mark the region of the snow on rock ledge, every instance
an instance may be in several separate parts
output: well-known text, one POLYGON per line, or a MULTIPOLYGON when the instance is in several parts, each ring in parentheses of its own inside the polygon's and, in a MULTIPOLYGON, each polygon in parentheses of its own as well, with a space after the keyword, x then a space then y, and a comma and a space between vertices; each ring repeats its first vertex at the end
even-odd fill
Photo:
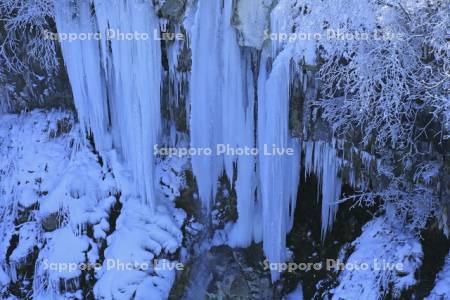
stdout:
POLYGON ((391 226, 387 220, 382 216, 371 221, 364 226, 362 235, 352 243, 354 251, 346 261, 340 261, 347 266, 340 274, 338 279, 339 285, 334 289, 332 298, 333 300, 346 299, 381 299, 388 293, 397 298, 403 290, 407 289, 416 283, 414 275, 415 271, 421 266, 423 255, 422 247, 418 240, 412 235, 401 231, 391 226), (368 264, 368 268, 363 270, 364 264, 368 264), (356 266, 353 270, 349 270, 352 266, 356 266))
POLYGON ((450 252, 446 257, 444 266, 437 276, 436 280, 435 285, 430 294, 426 299, 428 300, 449 299, 450 299, 450 252))

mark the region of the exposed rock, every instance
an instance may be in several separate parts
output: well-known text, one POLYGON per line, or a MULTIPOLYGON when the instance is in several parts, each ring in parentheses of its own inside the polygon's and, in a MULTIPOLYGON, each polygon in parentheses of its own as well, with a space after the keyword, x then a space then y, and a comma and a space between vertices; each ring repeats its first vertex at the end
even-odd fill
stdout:
POLYGON ((37 234, 37 227, 35 222, 22 223, 16 234, 11 237, 6 255, 5 265, 4 265, 9 272, 11 279, 8 286, 8 293, 22 299, 30 299, 27 295, 32 288, 32 285, 35 268, 35 263, 40 249, 35 245, 38 243, 37 234))
POLYGON ((447 175, 450 174, 450 166, 449 159, 447 159, 446 164, 442 167, 440 171, 439 178, 441 182, 438 186, 440 186, 441 199, 442 203, 441 204, 443 208, 442 217, 442 226, 446 235, 449 236, 450 222, 450 176, 447 175))
POLYGON ((167 0, 163 1, 159 1, 161 2, 160 12, 163 17, 171 19, 178 19, 183 13, 185 8, 186 0, 167 0))
POLYGON ((10 268, 14 268, 14 272, 15 278, 12 279, 8 288, 7 294, 16 296, 22 299, 31 299, 28 295, 29 291, 32 289, 32 285, 35 267, 36 259, 39 251, 37 246, 34 246, 31 252, 28 253, 28 255, 19 261, 15 262, 11 262, 10 268))
POLYGON ((72 114, 68 116, 57 120, 56 128, 51 128, 49 133, 49 137, 54 138, 61 136, 63 134, 69 133, 72 130, 74 122, 72 114))
POLYGON ((254 245, 246 249, 233 249, 227 246, 221 246, 215 247, 199 256, 193 263, 190 269, 190 275, 189 282, 185 284, 185 290, 183 294, 183 298, 223 299, 281 299, 281 295, 274 289, 270 281, 270 273, 262 269, 264 258, 261 247, 261 245, 254 245))
POLYGON ((264 40, 264 31, 268 29, 269 25, 269 17, 271 9, 275 1, 273 0, 238 0, 235 4, 235 13, 233 17, 233 24, 238 31, 239 43, 242 46, 253 47, 261 50, 264 40))
MULTIPOLYGON (((178 60, 177 71, 187 73, 191 71, 192 61, 192 52, 190 48, 189 48, 185 43, 183 47, 182 47, 178 57, 178 60)), ((183 29, 182 28, 182 33, 186 35, 187 34, 185 30, 183 29)))
POLYGON ((62 219, 59 213, 57 211, 46 216, 42 219, 42 226, 45 231, 50 232, 55 230, 60 227, 61 221, 62 219))
POLYGON ((18 206, 17 215, 14 221, 15 226, 16 225, 19 225, 24 223, 27 222, 38 207, 38 205, 36 204, 34 204, 27 207, 25 207, 21 205, 18 206))

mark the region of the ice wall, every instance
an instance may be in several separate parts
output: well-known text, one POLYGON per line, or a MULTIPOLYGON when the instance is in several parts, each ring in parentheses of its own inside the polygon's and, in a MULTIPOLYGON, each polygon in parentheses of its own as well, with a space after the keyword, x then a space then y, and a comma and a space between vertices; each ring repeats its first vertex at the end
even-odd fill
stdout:
MULTIPOLYGON (((132 171, 132 175, 139 195, 151 204, 154 202, 154 179, 153 168, 154 164, 153 147, 157 143, 160 126, 161 53, 159 41, 152 38, 124 40, 113 38, 109 45, 104 38, 101 43, 103 67, 106 72, 106 80, 108 87, 110 104, 111 126, 114 146, 117 147, 132 171)), ((119 1, 94 0, 96 13, 100 33, 105 34, 107 30, 116 30, 127 33, 131 32, 148 33, 150 37, 159 32, 159 22, 149 1, 124 0, 119 1)))
MULTIPOLYGON (((245 147, 254 147, 254 138, 252 81, 245 66, 245 61, 238 46, 235 30, 231 25, 232 7, 232 1, 225 1, 223 9, 220 2, 200 0, 198 4, 195 20, 191 33, 192 37, 192 72, 190 82, 190 121, 191 149, 212 149, 211 155, 193 155, 192 160, 193 172, 196 178, 199 190, 199 195, 204 205, 208 210, 217 192, 217 180, 224 172, 233 183, 233 164, 238 163, 238 197, 247 200, 246 207, 250 207, 253 200, 252 191, 252 178, 254 170, 254 159, 250 157, 239 157, 232 152, 220 153, 217 149, 218 145, 228 145, 234 149, 245 147)), ((248 209, 238 204, 240 211, 248 209)))
MULTIPOLYGON (((301 141, 291 137, 289 126, 289 113, 290 91, 294 73, 292 68, 298 68, 303 55, 311 55, 310 47, 274 41, 266 42, 260 54, 258 65, 258 74, 253 74, 254 69, 244 49, 238 46, 237 30, 232 26, 233 8, 231 1, 225 1, 223 8, 218 2, 199 0, 192 32, 192 72, 190 80, 190 94, 191 112, 190 125, 191 147, 195 149, 213 148, 212 155, 196 155, 192 157, 193 172, 197 180, 200 198, 208 210, 216 197, 218 178, 225 173, 237 192, 238 219, 228 234, 228 243, 232 246, 248 246, 253 241, 263 241, 265 254, 271 262, 283 262, 286 258, 286 236, 293 226, 301 162, 301 141), (257 147, 260 155, 215 155, 217 144, 225 144, 233 148, 246 147, 257 147), (292 154, 273 154, 272 148, 284 150, 290 149, 292 154), (254 109, 256 102, 257 114, 254 109)), ((322 235, 324 239, 334 219, 341 190, 341 181, 339 177, 339 165, 334 148, 326 142, 309 142, 304 144, 307 173, 315 173, 319 177, 322 202, 322 235)), ((272 32, 289 31, 288 2, 284 1, 272 11, 270 18, 272 32)), ((279 273, 272 273, 272 280, 278 279, 279 273)))
MULTIPOLYGON (((233 1, 219 1, 199 0, 196 4, 195 17, 189 30, 192 62, 189 86, 190 146, 199 153, 191 157, 192 169, 198 185, 199 197, 208 212, 216 196, 218 179, 225 174, 236 192, 238 217, 229 234, 229 245, 247 247, 254 241, 263 241, 265 254, 272 263, 286 260, 286 236, 293 226, 299 181, 301 152, 304 149, 306 172, 319 176, 322 198, 322 237, 328 232, 334 219, 341 190, 340 168, 335 149, 325 142, 303 142, 291 137, 289 126, 289 109, 292 68, 298 68, 302 55, 309 55, 308 61, 312 60, 312 52, 300 45, 267 41, 255 60, 250 50, 239 46, 237 32, 232 23, 234 12, 233 1), (233 149, 258 148, 259 154, 240 155, 234 151, 217 154, 220 145, 233 149), (292 154, 272 153, 272 147, 281 151, 291 148, 292 154), (203 149, 212 149, 208 155, 203 149)), ((160 97, 162 66, 160 42, 154 39, 121 39, 117 32, 147 32, 151 38, 159 30, 159 21, 149 1, 127 0, 113 1, 99 0, 55 1, 56 21, 59 32, 98 33, 104 36, 115 34, 114 38, 88 41, 60 41, 81 122, 87 131, 92 132, 98 151, 107 158, 110 153, 117 152, 128 168, 134 186, 127 188, 154 206, 153 145, 157 144, 160 131, 160 97)), ((288 30, 289 26, 287 1, 281 1, 270 16, 272 31, 277 32, 288 30)), ((168 46, 167 59, 172 84, 182 81, 174 72, 177 62, 177 45, 168 46)), ((273 273, 272 280, 278 279, 279 273, 273 273)), ((177 99, 169 99, 170 103, 177 104, 177 99)), ((118 170, 121 174, 127 176, 126 171, 118 170)), ((168 97, 179 97, 175 93, 168 97)))
MULTIPOLYGON (((233 183, 233 165, 237 163, 237 175, 235 185, 237 199, 238 219, 231 229, 228 243, 233 246, 248 246, 253 241, 263 240, 265 253, 271 262, 283 262, 286 258, 286 236, 293 224, 300 170, 300 142, 290 136, 288 124, 291 74, 291 60, 294 55, 293 48, 289 48, 277 55, 270 45, 263 50, 259 67, 259 74, 252 74, 250 64, 237 44, 236 30, 231 26, 232 8, 231 3, 226 3, 222 10, 218 3, 207 1, 199 1, 195 24, 192 31, 192 70, 190 90, 191 110, 191 148, 214 148, 221 143, 231 147, 258 146, 259 156, 246 155, 198 156, 192 157, 193 172, 198 182, 200 197, 207 208, 212 204, 217 190, 217 180, 224 170, 229 179, 233 183), (257 92, 258 106, 258 115, 254 116, 254 97, 253 76, 258 76, 257 92), (292 155, 268 154, 273 147, 284 150, 292 149, 292 155), (254 142, 254 131, 258 142, 254 142), (270 65, 274 55, 276 60, 270 65)), ((273 279, 277 279, 279 274, 274 272, 273 279)))
POLYGON ((97 0, 93 1, 81 0, 75 2, 54 0, 57 29, 59 33, 83 33, 100 34, 101 39, 93 38, 86 40, 78 39, 74 41, 62 40, 61 44, 64 58, 72 88, 79 117, 84 127, 93 134, 96 145, 101 154, 107 157, 107 153, 111 148, 117 151, 131 172, 130 177, 134 184, 133 191, 152 206, 154 201, 153 172, 153 145, 157 143, 160 125, 161 56, 159 42, 152 38, 142 39, 134 38, 130 39, 120 34, 137 32, 146 33, 151 37, 159 31, 159 22, 149 1, 125 0, 115 1, 97 0))
MULTIPOLYGON (((101 150, 108 149, 111 143, 108 139, 108 125, 107 94, 100 57, 100 52, 97 40, 85 40, 75 39, 71 41, 65 39, 61 39, 61 47, 65 65, 72 88, 76 109, 83 129, 92 133, 96 140, 96 146, 101 150)), ((80 0, 75 4, 68 1, 59 1, 54 1, 56 26, 59 34, 66 34, 71 33, 77 35, 96 32, 97 28, 90 9, 90 1, 86 0, 80 0)))
MULTIPOLYGON (((191 32, 192 44, 192 70, 190 82, 190 99, 191 103, 190 118, 190 127, 191 147, 195 149, 206 148, 215 149, 215 145, 219 143, 222 138, 220 88, 220 54, 221 50, 218 35, 220 31, 221 6, 218 1, 199 1, 194 25, 191 32)), ((223 169, 223 160, 212 153, 211 155, 197 155, 192 157, 192 169, 197 181, 200 199, 208 209, 216 193, 217 180, 223 169)))
MULTIPOLYGON (((258 143, 260 149, 275 147, 281 149, 292 149, 292 155, 269 155, 264 151, 260 153, 259 159, 260 181, 259 185, 262 199, 262 209, 263 243, 264 251, 269 261, 278 263, 286 260, 286 235, 292 228, 296 203, 300 169, 300 142, 290 136, 288 124, 289 112, 289 101, 290 71, 292 54, 289 48, 280 53, 273 63, 271 72, 267 72, 268 62, 268 50, 262 54, 258 84, 258 143)), ((279 273, 272 271, 272 281, 279 279, 279 273)))

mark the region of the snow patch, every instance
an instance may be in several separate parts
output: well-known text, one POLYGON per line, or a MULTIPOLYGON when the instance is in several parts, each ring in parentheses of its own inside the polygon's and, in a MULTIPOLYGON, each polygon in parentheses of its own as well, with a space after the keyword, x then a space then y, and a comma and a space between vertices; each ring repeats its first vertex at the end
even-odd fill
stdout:
POLYGON ((360 237, 355 240, 352 244, 354 251, 344 263, 356 266, 365 263, 369 264, 367 270, 359 269, 351 270, 347 267, 340 273, 338 278, 339 284, 332 292, 333 294, 332 299, 355 299, 359 298, 368 299, 381 299, 385 296, 387 292, 391 292, 394 297, 398 297, 402 291, 408 289, 416 283, 415 273, 422 263, 423 253, 422 246, 415 236, 400 229, 393 227, 385 217, 379 217, 366 224, 360 237), (398 263, 402 267, 392 267, 398 263))
POLYGON ((436 278, 435 285, 431 292, 429 296, 425 298, 426 300, 449 299, 450 299, 450 254, 446 257, 444 265, 442 269, 438 274, 436 278))

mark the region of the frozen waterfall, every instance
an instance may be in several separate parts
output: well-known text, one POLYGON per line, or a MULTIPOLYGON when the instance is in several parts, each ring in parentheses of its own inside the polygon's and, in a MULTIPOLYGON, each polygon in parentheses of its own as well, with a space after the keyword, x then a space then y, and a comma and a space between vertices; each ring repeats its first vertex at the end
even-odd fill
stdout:
POLYGON ((237 178, 235 185, 238 201, 237 205, 239 218, 232 231, 230 243, 237 246, 249 246, 253 239, 253 220, 255 200, 255 157, 248 155, 237 156, 236 153, 219 153, 215 151, 219 145, 227 145, 234 149, 247 147, 254 148, 254 103, 253 78, 248 62, 249 57, 243 54, 237 42, 236 32, 231 23, 233 11, 232 1, 226 1, 223 9, 218 1, 199 1, 194 25, 192 29, 192 70, 190 86, 191 113, 190 117, 191 141, 191 148, 208 148, 214 150, 212 155, 192 156, 192 162, 193 172, 197 180, 200 197, 208 211, 217 191, 217 182, 220 176, 225 172, 230 182, 233 183, 234 165, 237 164, 237 178))
POLYGON ((153 171, 154 158, 152 151, 153 145, 157 143, 160 125, 161 54, 159 41, 152 39, 122 39, 120 33, 145 32, 151 34, 159 29, 159 23, 150 2, 131 0, 115 1, 97 0, 93 1, 83 0, 75 2, 54 0, 57 27, 59 32, 67 33, 100 34, 101 39, 79 40, 75 41, 61 40, 62 50, 73 91, 76 107, 82 124, 93 133, 96 145, 102 155, 112 148, 116 149, 131 171, 131 179, 135 185, 133 190, 152 206, 154 202, 153 171))
MULTIPOLYGON (((283 262, 286 258, 286 236, 293 226, 303 152, 306 173, 314 173, 319 177, 322 200, 322 237, 329 231, 335 216, 342 183, 339 174, 340 166, 333 146, 325 142, 307 142, 292 137, 289 128, 289 107, 293 68, 299 68, 298 49, 290 45, 266 42, 261 51, 239 46, 237 32, 233 24, 233 1, 221 1, 198 0, 192 25, 189 29, 192 64, 189 80, 189 93, 190 147, 197 149, 212 149, 211 155, 195 155, 191 157, 192 170, 197 182, 199 195, 205 209, 209 212, 216 196, 219 178, 225 175, 236 192, 238 218, 231 228, 228 237, 228 245, 243 247, 262 240, 265 254, 271 262, 283 262), (235 153, 218 153, 219 144, 235 149, 258 148, 258 155, 239 155, 235 153), (262 149, 271 148, 292 149, 292 155, 268 155, 262 149)), ((129 177, 134 184, 129 191, 153 205, 155 201, 154 188, 154 163, 153 148, 159 141, 161 117, 160 104, 161 99, 162 63, 161 42, 153 38, 122 40, 117 37, 85 41, 60 41, 81 124, 86 131, 92 133, 99 153, 107 159, 117 152, 129 171, 129 177)), ((152 36, 154 32, 159 32, 159 20, 150 1, 126 0, 115 1, 97 0, 82 0, 75 2, 54 0, 58 32, 89 33, 105 36, 122 32, 145 32, 152 36)), ((169 47, 168 58, 169 70, 175 70, 177 61, 176 47, 169 47)), ((271 20, 276 29, 287 25, 273 14, 271 20)), ((277 280, 280 274, 273 272, 272 279, 277 280)), ((173 104, 179 99, 169 99, 173 104)), ((128 173, 121 169, 115 172, 128 173)), ((178 81, 172 78, 172 85, 178 81)))
MULTIPOLYGON (((286 235, 292 227, 296 203, 300 169, 300 150, 299 141, 290 137, 288 125, 289 109, 289 96, 291 57, 288 48, 279 54, 273 63, 271 71, 268 75, 266 69, 268 61, 267 53, 263 53, 261 64, 258 86, 259 103, 258 110, 258 135, 259 147, 262 148, 266 145, 274 145, 278 147, 294 149, 292 156, 285 155, 281 156, 268 156, 263 153, 259 155, 260 167, 260 186, 262 199, 263 243, 265 253, 270 262, 284 262, 286 258, 286 235)), ((280 273, 272 272, 272 280, 278 279, 280 273)))

